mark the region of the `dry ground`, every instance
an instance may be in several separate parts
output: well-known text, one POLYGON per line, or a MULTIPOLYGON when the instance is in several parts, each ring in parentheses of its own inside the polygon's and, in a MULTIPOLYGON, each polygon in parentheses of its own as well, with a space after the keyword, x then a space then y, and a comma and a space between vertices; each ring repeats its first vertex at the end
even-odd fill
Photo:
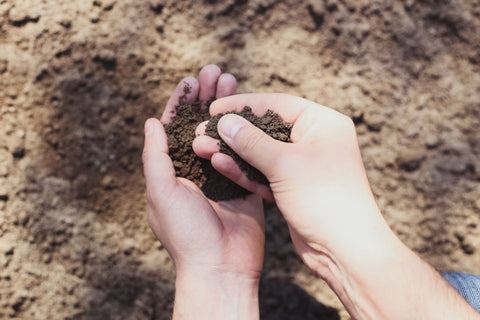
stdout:
MULTIPOLYGON (((186 1, 160 0, 0 0, 0 318, 31 319, 169 319, 172 305, 174 270, 167 253, 151 234, 144 217, 145 201, 141 162, 143 121, 150 116, 159 116, 171 91, 182 77, 197 74, 202 64, 215 63, 239 78, 239 92, 281 91, 299 95, 336 109, 354 117, 369 177, 380 205, 392 228, 407 244, 438 269, 480 273, 480 0, 374 0, 277 1, 269 0, 186 1)), ((265 268, 261 290, 263 319, 349 319, 346 313, 326 285, 304 267, 292 248, 285 224, 274 207, 267 204, 267 242, 265 268)))

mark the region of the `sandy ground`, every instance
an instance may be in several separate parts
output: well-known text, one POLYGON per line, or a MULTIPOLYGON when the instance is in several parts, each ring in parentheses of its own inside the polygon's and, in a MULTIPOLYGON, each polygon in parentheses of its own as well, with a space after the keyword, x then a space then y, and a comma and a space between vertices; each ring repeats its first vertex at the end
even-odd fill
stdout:
MULTIPOLYGON (((0 0, 0 319, 169 319, 172 306, 174 282, 173 265, 162 245, 155 240, 145 221, 145 194, 141 163, 143 123, 148 116, 159 116, 173 88, 182 77, 197 74, 201 66, 213 62, 239 77, 239 92, 287 92, 311 99, 354 117, 370 181, 385 216, 394 230, 407 244, 438 269, 480 273, 480 0, 368 1, 364 0, 286 1, 259 0, 195 1, 127 0, 0 0)), ((268 203, 266 259, 261 289, 262 319, 348 319, 348 315, 326 285, 303 266, 290 244, 287 228, 275 207, 268 203)))

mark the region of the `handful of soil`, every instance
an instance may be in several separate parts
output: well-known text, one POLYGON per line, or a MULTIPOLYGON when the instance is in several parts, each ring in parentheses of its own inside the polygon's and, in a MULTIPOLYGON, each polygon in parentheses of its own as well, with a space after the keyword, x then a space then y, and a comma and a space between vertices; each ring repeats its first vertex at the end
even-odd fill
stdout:
MULTIPOLYGON (((195 137, 195 129, 201 122, 209 120, 206 130, 207 135, 220 140, 220 151, 232 157, 249 179, 266 185, 270 184, 265 176, 258 170, 250 165, 242 159, 224 142, 220 138, 217 131, 217 123, 224 114, 219 114, 213 117, 209 116, 208 107, 203 110, 199 101, 189 104, 181 103, 176 106, 176 114, 170 123, 164 126, 168 138, 169 154, 173 162, 177 176, 186 178, 192 181, 201 188, 206 197, 215 201, 227 200, 244 197, 250 193, 216 171, 212 166, 209 160, 202 159, 193 152, 192 143, 195 137)), ((228 112, 240 115, 272 137, 283 142, 290 142, 291 124, 284 122, 278 114, 270 110, 263 116, 259 117, 253 114, 250 107, 246 107, 240 112, 228 112)))

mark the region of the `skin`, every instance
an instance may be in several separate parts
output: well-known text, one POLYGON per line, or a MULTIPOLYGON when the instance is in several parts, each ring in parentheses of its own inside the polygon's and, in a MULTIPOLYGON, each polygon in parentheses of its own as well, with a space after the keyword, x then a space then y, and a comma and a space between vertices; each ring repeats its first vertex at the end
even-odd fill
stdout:
POLYGON ((480 319, 479 315, 463 300, 433 268, 419 258, 396 237, 383 218, 370 189, 358 147, 354 125, 349 118, 333 110, 294 96, 279 94, 250 94, 233 96, 236 85, 233 77, 222 73, 216 66, 205 66, 200 73, 198 79, 186 78, 178 86, 168 104, 162 117, 164 124, 170 120, 174 104, 183 93, 184 82, 190 83, 192 89, 186 100, 205 100, 216 94, 219 98, 210 107, 210 114, 242 109, 247 104, 258 115, 262 115, 268 106, 281 115, 284 120, 293 123, 291 144, 281 143, 270 138, 242 118, 235 115, 226 115, 219 121, 219 134, 226 143, 245 160, 265 174, 269 181, 271 189, 248 180, 231 158, 218 152, 217 141, 202 135, 206 124, 199 125, 193 147, 198 155, 210 160, 217 170, 238 184, 256 193, 244 199, 216 203, 207 200, 196 186, 189 181, 176 177, 168 152, 165 132, 160 122, 153 119, 147 121, 144 153, 143 157, 148 199, 147 218, 152 230, 172 256, 177 270, 175 303, 173 319, 258 319, 258 282, 263 263, 264 221, 260 196, 275 201, 288 223, 292 240, 300 256, 309 268, 328 283, 354 319, 480 319))
MULTIPOLYGON (((380 212, 370 188, 357 142, 355 127, 351 119, 331 109, 298 97, 281 94, 248 94, 228 97, 215 101, 209 109, 212 115, 232 110, 240 110, 247 104, 259 117, 266 112, 266 106, 281 115, 284 120, 293 123, 290 144, 274 140, 244 119, 236 115, 226 115, 219 121, 218 130, 221 137, 238 155, 265 174, 270 183, 271 191, 262 189, 258 184, 248 180, 230 157, 218 153, 218 145, 214 139, 200 136, 194 142, 194 149, 197 154, 209 160, 217 170, 240 185, 267 198, 273 198, 288 223, 292 240, 298 253, 309 268, 327 282, 342 302, 353 319, 479 319, 480 317, 432 267, 423 261, 401 242, 390 229, 380 212)), ((202 133, 203 123, 198 129, 198 134, 202 133)))
POLYGON ((168 123, 173 115, 172 111, 180 96, 184 94, 183 88, 187 82, 192 89, 187 96, 187 102, 193 102, 198 98, 205 103, 213 96, 221 97, 233 94, 236 90, 236 81, 233 76, 222 72, 217 66, 208 65, 201 70, 197 79, 191 77, 182 79, 169 100, 160 121, 150 118, 145 125, 145 145, 143 154, 144 170, 147 188, 147 219, 152 230, 168 251, 176 266, 176 293, 173 319, 258 319, 258 285, 263 263, 264 244, 265 238, 263 209, 261 199, 258 195, 251 195, 246 198, 216 203, 207 199, 195 184, 183 178, 176 178, 174 168, 168 153, 167 139, 162 123, 168 123))

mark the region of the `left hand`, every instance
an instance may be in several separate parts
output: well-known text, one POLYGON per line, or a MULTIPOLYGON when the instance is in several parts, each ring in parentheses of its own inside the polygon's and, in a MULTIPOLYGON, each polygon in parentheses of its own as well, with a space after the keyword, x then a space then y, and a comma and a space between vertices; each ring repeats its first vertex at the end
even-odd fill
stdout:
MULTIPOLYGON (((176 177, 173 165, 168 153, 167 137, 161 122, 156 119, 148 119, 145 125, 145 144, 143 153, 144 171, 147 188, 147 219, 151 229, 167 250, 175 263, 177 274, 177 288, 174 318, 181 315, 188 316, 186 303, 194 303, 204 311, 196 309, 191 315, 196 319, 202 319, 202 312, 206 313, 205 318, 213 319, 205 300, 217 298, 207 296, 211 294, 218 294, 229 300, 227 304, 245 310, 244 302, 232 301, 241 296, 240 292, 248 293, 250 305, 253 294, 253 306, 257 301, 256 310, 251 311, 258 314, 258 284, 263 264, 264 244, 264 219, 261 198, 253 194, 245 198, 219 202, 214 202, 206 198, 198 187, 191 181, 176 177)), ((176 88, 167 105, 161 119, 163 123, 169 122, 171 112, 184 92, 185 82, 192 86, 185 102, 192 102, 198 99, 204 102, 215 96, 218 98, 234 94, 236 90, 236 79, 230 74, 222 74, 218 66, 208 65, 200 71, 198 79, 190 77, 183 79, 176 88)), ((217 317, 226 319, 231 310, 225 310, 224 314, 217 317)), ((211 300, 214 305, 218 310, 218 300, 211 300)), ((245 318, 258 317, 250 313, 245 318)))

